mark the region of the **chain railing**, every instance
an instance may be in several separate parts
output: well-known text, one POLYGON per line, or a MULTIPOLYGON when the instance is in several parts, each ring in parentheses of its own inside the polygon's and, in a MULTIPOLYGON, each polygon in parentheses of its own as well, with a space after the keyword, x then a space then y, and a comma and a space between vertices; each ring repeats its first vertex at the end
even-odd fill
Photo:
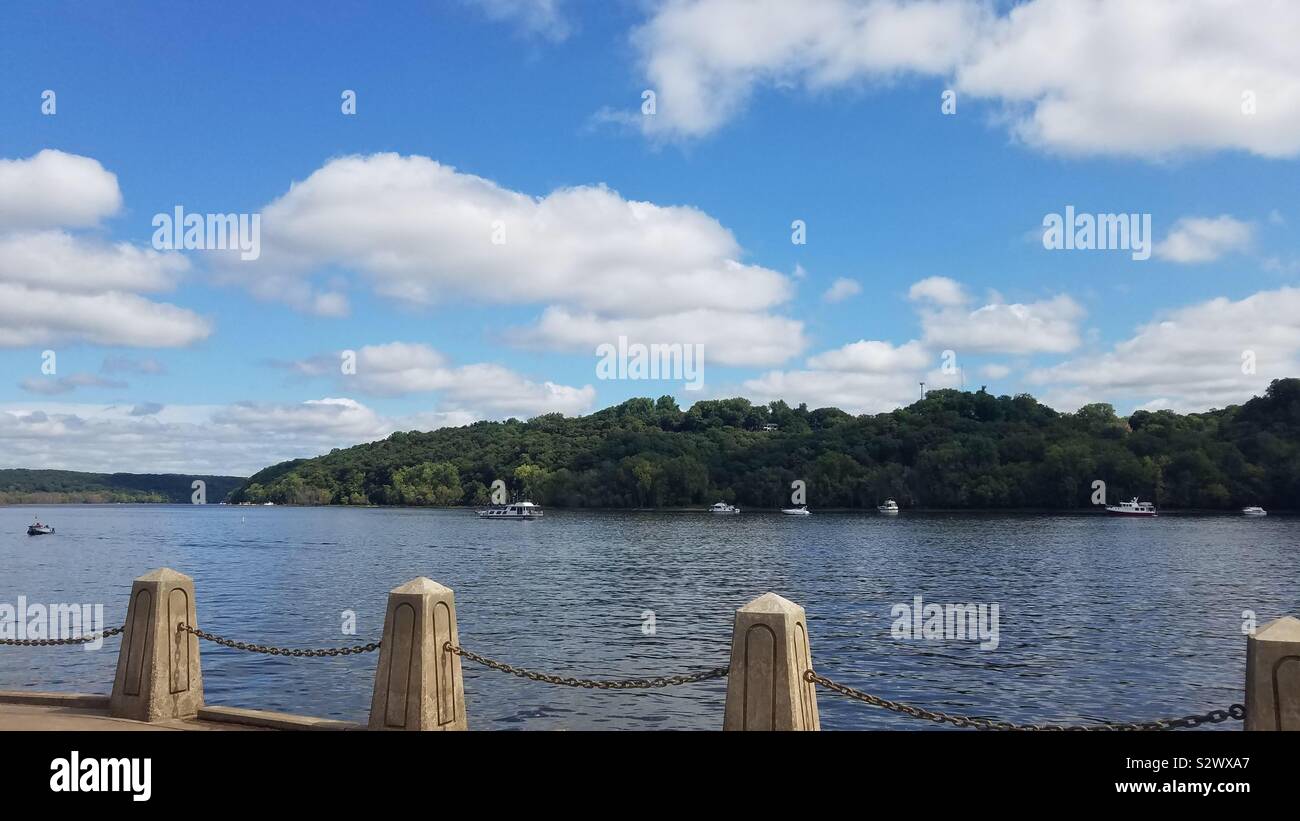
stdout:
MULTIPOLYGON (((1192 728, 1246 718, 1244 705, 1235 703, 1226 708, 1176 718, 1134 722, 1105 722, 1071 725, 1048 723, 1025 724, 973 716, 957 715, 890 700, 838 683, 810 669, 803 673, 804 680, 847 698, 903 715, 962 728, 1013 731, 1162 731, 1192 728)), ((727 666, 685 674, 625 679, 587 679, 536 672, 492 659, 446 641, 441 649, 491 669, 528 680, 556 685, 598 690, 638 690, 662 688, 724 678, 730 673, 727 666)), ((381 648, 381 640, 358 646, 315 649, 287 648, 237 641, 212 634, 182 622, 175 629, 216 644, 238 650, 285 657, 334 657, 372 652, 381 648)), ((0 639, 0 646, 49 646, 86 644, 123 633, 124 625, 86 636, 63 639, 0 639)))
POLYGON ((1204 724, 1214 724, 1229 720, 1244 720, 1246 708, 1241 704, 1233 704, 1226 710, 1213 710, 1204 714, 1140 722, 1109 722, 1082 725, 1040 724, 1021 724, 978 717, 954 715, 881 698, 844 685, 809 670, 804 673, 805 680, 848 698, 908 716, 965 728, 989 730, 1038 731, 1159 731, 1198 727, 1204 724))
POLYGON ((368 644, 349 647, 316 649, 283 648, 237 641, 218 636, 180 622, 177 626, 178 633, 182 631, 216 644, 240 650, 277 656, 298 657, 311 657, 342 656, 372 652, 380 648, 382 642, 376 641, 368 644))
POLYGON ((0 639, 0 645, 11 646, 50 646, 87 644, 122 633, 125 629, 125 625, 105 630, 99 633, 86 636, 62 639, 0 639))
POLYGON ((584 679, 541 673, 524 669, 485 657, 461 647, 456 646, 448 641, 443 644, 444 651, 466 658, 488 668, 533 681, 565 686, 604 690, 652 689, 686 684, 726 677, 730 668, 722 667, 689 674, 615 680, 584 679))

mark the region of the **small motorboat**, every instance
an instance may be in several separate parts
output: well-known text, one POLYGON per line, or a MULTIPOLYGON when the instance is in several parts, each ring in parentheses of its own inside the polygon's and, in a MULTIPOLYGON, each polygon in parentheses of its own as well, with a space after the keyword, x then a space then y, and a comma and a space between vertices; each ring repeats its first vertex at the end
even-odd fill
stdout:
POLYGON ((877 507, 877 511, 882 514, 897 514, 901 511, 895 500, 887 499, 885 502, 877 507))
POLYGON ((29 536, 40 535, 50 535, 55 533, 55 529, 52 527, 41 523, 38 521, 28 526, 27 533, 29 536))
POLYGON ((720 501, 709 507, 709 512, 713 514, 728 515, 734 515, 742 513, 739 508, 721 501, 720 501))
POLYGON ((1255 506, 1250 506, 1242 509, 1242 514, 1248 516, 1254 516, 1258 517, 1267 515, 1267 511, 1261 507, 1255 506))
POLYGON ((1106 512, 1114 515, 1137 516, 1141 516, 1152 517, 1158 514, 1152 502, 1140 502, 1137 497, 1133 497, 1130 501, 1121 502, 1117 505, 1107 506, 1105 508, 1106 512))
POLYGON ((544 513, 540 507, 528 501, 511 504, 495 506, 477 512, 478 518, 493 519, 526 520, 542 518, 544 513))
POLYGON ((799 507, 786 509, 782 509, 781 513, 785 515, 796 516, 808 516, 812 515, 805 505, 799 507))

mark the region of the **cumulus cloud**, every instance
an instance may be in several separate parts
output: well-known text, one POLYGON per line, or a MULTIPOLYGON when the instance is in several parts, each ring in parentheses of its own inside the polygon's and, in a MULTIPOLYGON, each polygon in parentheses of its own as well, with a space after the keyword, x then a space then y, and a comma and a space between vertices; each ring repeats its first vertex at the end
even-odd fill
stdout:
POLYGON ((393 342, 386 344, 365 346, 356 351, 355 374, 342 375, 339 355, 322 355, 290 363, 277 363, 307 377, 338 375, 341 383, 371 395, 398 396, 426 393, 438 393, 446 410, 496 418, 511 416, 529 417, 552 412, 575 415, 589 411, 596 397, 593 386, 573 387, 548 381, 536 382, 500 365, 483 363, 455 366, 439 351, 420 343, 393 342))
POLYGON ((657 116, 642 118, 643 126, 653 136, 687 138, 708 135, 738 114, 759 88, 774 87, 816 91, 885 83, 908 75, 948 80, 961 97, 988 100, 1016 138, 1040 148, 1067 153, 1157 156, 1185 150, 1238 149, 1273 158, 1300 154, 1300 55, 1290 35, 1300 27, 1300 5, 1262 0, 1242 3, 1229 0, 1094 0, 1035 0, 998 6, 978 0, 805 0, 799 4, 773 0, 671 0, 657 6, 646 23, 632 34, 644 75, 658 94, 657 116))
POLYGON ((823 294, 823 300, 829 303, 839 303, 862 292, 862 286, 854 280, 846 278, 837 278, 823 294))
POLYGON ((1101 355, 1078 358, 1029 373, 1028 382, 1049 387, 1067 409, 1092 401, 1111 401, 1115 397, 1128 397, 1183 411, 1202 410, 1237 403, 1261 393, 1272 379, 1293 376, 1300 371, 1300 288, 1287 287, 1257 293, 1237 301, 1219 298, 1172 311, 1138 328, 1135 334, 1101 355))
POLYGON ((1215 261, 1229 253, 1246 249, 1250 246, 1254 232, 1252 224, 1225 215, 1214 218, 1183 217, 1177 221, 1166 238, 1155 246, 1154 252, 1157 257, 1179 263, 1202 263, 1215 261))
POLYGON ((8 347, 73 342, 128 346, 185 346, 209 336, 211 329, 209 322, 191 310, 145 298, 140 294, 171 289, 189 266, 184 256, 135 247, 127 243, 110 244, 63 230, 93 225, 122 206, 116 178, 93 159, 48 150, 27 159, 0 161, 0 346, 8 347))
POLYGON ((869 373, 820 370, 795 370, 791 371, 772 371, 742 383, 745 395, 755 401, 766 402, 781 399, 791 403, 805 402, 811 407, 836 407, 854 414, 887 412, 917 400, 920 389, 913 373, 869 373))
POLYGON ((542 36, 555 41, 565 40, 571 32, 571 25, 561 10, 561 0, 464 0, 479 7, 492 19, 513 22, 528 33, 542 36))
POLYGON ((116 176, 92 158, 46 149, 27 159, 0 159, 0 227, 12 229, 37 229, 57 227, 89 227, 118 212, 123 204, 116 176))
POLYGON ((924 342, 933 349, 950 349, 962 353, 1065 353, 1077 348, 1081 341, 1079 323, 1085 315, 1084 308, 1067 295, 1059 295, 1050 299, 1029 303, 1007 303, 997 300, 976 308, 957 283, 943 278, 931 278, 915 284, 909 292, 912 299, 919 303, 924 342))
POLYGON ((862 340, 808 358, 807 365, 811 368, 832 371, 884 374, 895 373, 901 370, 909 372, 924 368, 932 362, 932 356, 918 341, 912 341, 896 347, 889 342, 862 340))
POLYGON ((602 186, 565 187, 540 198, 520 193, 423 157, 379 154, 334 159, 264 208, 262 256, 255 262, 230 265, 222 274, 266 298, 285 300, 302 310, 319 312, 323 292, 313 282, 322 270, 342 268, 357 271, 378 294, 407 305, 430 305, 455 301, 547 306, 538 326, 512 335, 520 344, 573 344, 569 337, 581 336, 584 346, 592 326, 633 327, 646 323, 685 332, 696 318, 725 320, 738 334, 755 325, 781 330, 784 336, 766 349, 784 348, 783 358, 799 353, 802 325, 772 312, 794 292, 789 276, 745 261, 735 237, 715 219, 694 208, 629 200, 602 186), (557 334, 556 318, 571 318, 584 328, 557 334))
POLYGON ((510 331, 506 337, 517 344, 591 353, 601 344, 617 344, 619 337, 626 337, 630 343, 703 345, 705 363, 734 366, 764 366, 782 363, 804 351, 807 345, 802 322, 777 315, 709 309, 693 309, 653 317, 608 318, 592 313, 572 313, 563 308, 552 307, 545 310, 535 326, 510 331))
POLYGON ((0 466, 117 472, 158 472, 248 475, 277 462, 327 453, 331 449, 383 438, 396 431, 425 430, 471 423, 478 417, 466 412, 431 413, 389 418, 352 399, 334 397, 289 404, 243 403, 225 406, 171 405, 157 409, 135 406, 48 403, 38 407, 16 403, 0 407, 0 466))

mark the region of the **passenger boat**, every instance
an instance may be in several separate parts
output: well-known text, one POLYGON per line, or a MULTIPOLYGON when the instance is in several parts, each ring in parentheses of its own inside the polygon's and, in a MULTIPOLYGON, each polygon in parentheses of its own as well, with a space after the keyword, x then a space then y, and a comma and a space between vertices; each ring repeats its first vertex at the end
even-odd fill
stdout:
POLYGON ((782 509, 781 511, 783 515, 798 516, 808 516, 812 515, 805 505, 796 508, 782 509))
POLYGON ((1106 506, 1105 509, 1107 513, 1118 515, 1135 516, 1156 516, 1157 514, 1153 504, 1149 502, 1140 502, 1137 497, 1133 497, 1130 501, 1125 502, 1121 502, 1117 505, 1106 506))
POLYGON ((730 515, 741 514, 741 509, 721 501, 720 501, 709 507, 709 512, 713 514, 730 515))
POLYGON ((900 509, 895 500, 891 499, 887 499, 885 502, 877 507, 877 512, 884 514, 899 514, 900 509))
POLYGON ((525 520, 543 518, 543 510, 538 506, 528 501, 504 505, 498 505, 477 512, 478 518, 493 519, 525 520))
POLYGON ((1255 506, 1251 506, 1242 509, 1242 514, 1249 516, 1267 516, 1267 511, 1261 507, 1255 506))
POLYGON ((27 535, 31 536, 38 535, 50 535, 55 533, 55 529, 52 527, 41 523, 38 521, 28 526, 27 535))

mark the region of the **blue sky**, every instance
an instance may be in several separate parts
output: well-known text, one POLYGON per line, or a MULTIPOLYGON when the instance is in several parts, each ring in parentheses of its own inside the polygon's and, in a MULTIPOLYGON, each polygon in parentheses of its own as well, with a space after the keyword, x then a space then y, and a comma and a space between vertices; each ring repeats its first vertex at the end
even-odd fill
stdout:
POLYGON ((0 48, 0 258, 6 334, 0 333, 0 431, 7 467, 238 472, 407 429, 550 411, 587 412, 637 395, 745 396, 877 412, 911 401, 918 381, 1033 394, 1066 411, 1090 401, 1194 411, 1239 402, 1297 370, 1300 191, 1300 65, 1282 39, 1295 11, 1251 2, 1232 15, 1210 0, 1143 7, 1029 2, 817 0, 796 11, 765 0, 593 3, 552 0, 448 0, 441 2, 371 4, 22 4, 7 10, 0 48), (209 252, 153 250, 153 216, 180 206, 193 213, 260 213, 265 254, 246 266, 209 252), (674 381, 598 380, 594 345, 625 335, 638 342, 704 344, 706 387, 696 394, 674 381), (1043 218, 1072 205, 1080 212, 1150 214, 1156 253, 1142 261, 1121 250, 1051 251, 1041 244, 1043 218), (471 220, 505 207, 506 253, 492 258, 471 220), (341 350, 362 351, 357 379, 332 366, 341 350), (119 195, 76 217, 112 175, 119 195), (58 235, 70 250, 60 270, 43 249, 58 235), (167 328, 153 332, 155 304, 171 306, 167 328), (356 115, 340 111, 343 90, 356 91, 356 115), (793 220, 806 222, 807 244, 791 243, 793 220), (640 112, 645 89, 656 90, 657 113, 640 112), (940 110, 944 90, 956 90, 956 114, 940 110), (954 352, 958 374, 942 371, 942 351, 954 352), (45 350, 57 353, 56 373, 41 372, 45 350), (44 90, 56 92, 55 113, 42 113, 44 90))

